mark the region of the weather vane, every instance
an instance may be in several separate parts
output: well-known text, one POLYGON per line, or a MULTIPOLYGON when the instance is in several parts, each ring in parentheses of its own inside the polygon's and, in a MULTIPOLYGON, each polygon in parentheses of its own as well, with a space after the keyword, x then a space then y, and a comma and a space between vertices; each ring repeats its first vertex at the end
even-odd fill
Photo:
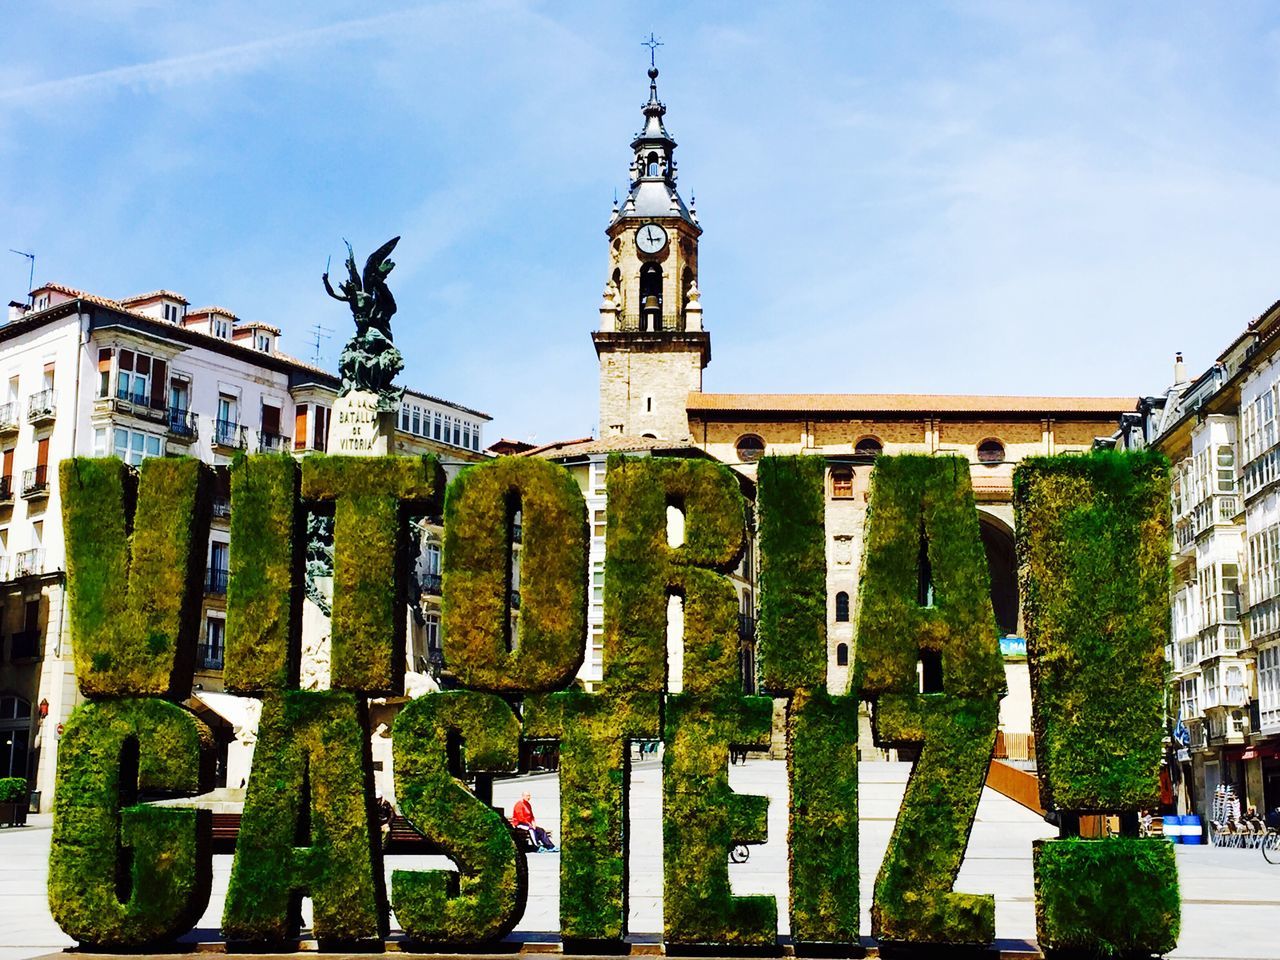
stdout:
POLYGON ((657 47, 664 44, 653 35, 652 31, 647 41, 642 41, 642 45, 646 46, 650 49, 651 59, 651 67, 656 67, 655 56, 657 47))

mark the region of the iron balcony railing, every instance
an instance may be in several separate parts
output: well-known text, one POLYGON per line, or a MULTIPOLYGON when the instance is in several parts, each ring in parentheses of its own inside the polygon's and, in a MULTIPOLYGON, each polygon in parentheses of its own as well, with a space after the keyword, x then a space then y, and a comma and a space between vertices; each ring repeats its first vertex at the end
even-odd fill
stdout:
POLYGON ((14 497, 13 480, 12 476, 4 476, 0 478, 0 503, 11 503, 14 497))
POLYGON ((421 575, 420 580, 420 584, 422 591, 428 594, 437 596, 441 594, 442 586, 442 575, 438 573, 426 573, 421 575))
POLYGON ((168 412, 168 429, 170 434, 176 438, 186 440, 194 440, 197 436, 197 418, 195 414, 188 410, 177 408, 171 408, 168 412))
POLYGON ((282 452, 290 449, 291 442, 291 438, 276 433, 259 432, 259 452, 282 452))
POLYGON ((739 624, 739 635, 741 639, 754 642, 756 629, 756 619, 748 614, 738 614, 739 624))
POLYGON ((222 670, 224 653, 222 644, 212 644, 201 642, 198 646, 197 655, 199 664, 202 669, 213 670, 222 670))
POLYGON ((13 574, 15 579, 21 577, 38 575, 43 571, 44 551, 38 547, 17 553, 15 560, 13 574))
POLYGON ((47 495, 49 486, 48 479, 48 466, 37 466, 24 471, 22 475, 22 494, 24 498, 29 498, 47 495))
POLYGON ((231 505, 229 497, 214 497, 212 504, 212 517, 220 519, 226 519, 230 517, 231 511, 231 505))
POLYGON ((215 420, 214 443, 220 446, 236 448, 241 448, 245 446, 243 428, 236 422, 219 419, 215 420))
POLYGON ((206 579, 206 593, 215 596, 226 596, 229 574, 228 569, 212 567, 207 570, 206 579))
POLYGON ((20 413, 19 405, 16 401, 11 401, 0 405, 0 433, 8 433, 18 430, 20 413))
POLYGON ((56 412, 56 392, 51 388, 29 395, 27 406, 27 417, 29 421, 37 421, 53 417, 56 412))
POLYGON ((10 641, 10 659, 15 660, 22 660, 37 659, 40 655, 40 633, 36 630, 25 630, 12 634, 10 641))

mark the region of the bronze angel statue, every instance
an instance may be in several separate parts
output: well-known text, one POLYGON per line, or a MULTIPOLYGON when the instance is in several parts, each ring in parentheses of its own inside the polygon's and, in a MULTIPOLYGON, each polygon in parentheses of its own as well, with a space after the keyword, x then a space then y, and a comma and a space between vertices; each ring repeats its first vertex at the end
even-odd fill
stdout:
POLYGON ((340 359, 339 370, 342 380, 340 397, 357 390, 379 394, 379 407, 397 411, 404 389, 392 387, 393 381, 403 368, 403 357, 393 343, 390 322, 397 308, 386 281, 395 264, 388 256, 401 238, 395 237, 376 250, 367 260, 362 274, 358 272, 352 246, 345 241, 348 252, 346 263, 348 278, 339 284, 340 295, 332 286, 327 268, 322 277, 325 289, 330 297, 349 304, 357 331, 344 348, 340 359))

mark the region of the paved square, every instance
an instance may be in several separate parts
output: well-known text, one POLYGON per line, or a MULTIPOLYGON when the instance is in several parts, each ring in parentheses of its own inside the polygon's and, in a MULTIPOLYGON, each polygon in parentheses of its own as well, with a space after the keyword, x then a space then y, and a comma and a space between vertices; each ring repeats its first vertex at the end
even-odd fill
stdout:
MULTIPOLYGON (((1280 958, 1280 867, 1269 866, 1257 851, 1178 846, 1184 913, 1177 958, 1280 958)), ((958 890, 996 895, 997 938, 1012 947, 1035 937, 1030 845, 1035 838, 1053 835, 1053 830, 1032 813, 988 789, 981 800, 966 859, 957 882, 958 890)), ((50 829, 48 816, 23 829, 0 829, 0 959, 21 960, 73 945, 49 916, 45 896, 50 829)), ((770 796, 770 842, 752 849, 749 862, 729 867, 735 893, 771 893, 779 899, 780 932, 787 933, 786 822, 787 782, 782 761, 753 760, 730 769, 734 790, 770 796)), ((661 930, 662 848, 659 762, 650 760, 635 767, 631 808, 631 932, 656 934, 661 930)), ((864 763, 860 765, 860 837, 862 932, 868 934, 871 889, 902 797, 908 769, 906 764, 864 763)), ((558 930, 558 854, 544 853, 529 856, 529 901, 517 932, 546 934, 558 930)), ((530 790, 538 821, 552 827, 559 821, 558 779, 553 774, 495 782, 494 802, 508 810, 524 788, 530 790)), ((232 857, 216 856, 214 862, 213 894, 207 912, 187 940, 216 940, 232 857)), ((449 861, 439 857, 394 857, 386 862, 390 868, 446 867, 449 861)))

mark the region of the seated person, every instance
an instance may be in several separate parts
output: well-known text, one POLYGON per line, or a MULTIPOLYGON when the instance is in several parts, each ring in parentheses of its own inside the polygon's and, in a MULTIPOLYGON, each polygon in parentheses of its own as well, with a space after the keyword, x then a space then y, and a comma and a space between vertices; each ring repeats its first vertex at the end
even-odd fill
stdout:
POLYGON ((544 850, 555 851, 556 849, 548 831, 537 825, 531 806, 531 794, 527 791, 521 794, 521 799, 514 805, 511 822, 514 827, 528 831, 532 836, 536 850, 540 852, 544 850))

